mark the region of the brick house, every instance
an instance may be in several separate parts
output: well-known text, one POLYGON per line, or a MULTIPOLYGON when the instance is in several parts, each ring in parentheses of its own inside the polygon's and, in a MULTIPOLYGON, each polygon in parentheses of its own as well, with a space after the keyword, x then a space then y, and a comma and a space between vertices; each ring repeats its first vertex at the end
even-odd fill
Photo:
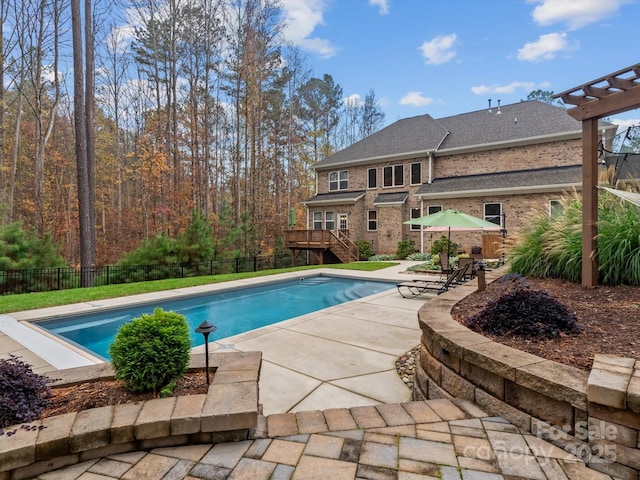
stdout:
MULTIPOLYGON (((430 251, 429 243, 434 237, 420 234, 420 227, 403 224, 407 220, 451 208, 491 221, 514 233, 525 226, 524 214, 536 206, 551 209, 562 193, 572 189, 581 190, 581 124, 569 116, 564 109, 533 100, 436 119, 427 114, 400 120, 316 164, 316 194, 306 201, 308 229, 344 232, 351 239, 371 242, 376 253, 395 253, 399 241, 411 238, 423 251, 430 251)), ((475 244, 482 245, 482 235, 458 232, 455 239, 466 252, 475 244)), ((611 138, 615 133, 616 126, 602 122, 602 138, 611 138)))

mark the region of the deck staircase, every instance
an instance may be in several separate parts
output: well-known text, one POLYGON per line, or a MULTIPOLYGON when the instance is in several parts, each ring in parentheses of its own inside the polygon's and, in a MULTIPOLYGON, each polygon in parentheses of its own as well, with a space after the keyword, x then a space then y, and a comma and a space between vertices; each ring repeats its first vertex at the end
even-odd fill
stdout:
POLYGON ((359 260, 359 247, 342 231, 318 230, 289 230, 285 232, 285 245, 294 252, 294 256, 300 251, 304 250, 309 251, 316 255, 320 264, 324 264, 324 256, 325 252, 330 252, 343 263, 355 262, 359 260))

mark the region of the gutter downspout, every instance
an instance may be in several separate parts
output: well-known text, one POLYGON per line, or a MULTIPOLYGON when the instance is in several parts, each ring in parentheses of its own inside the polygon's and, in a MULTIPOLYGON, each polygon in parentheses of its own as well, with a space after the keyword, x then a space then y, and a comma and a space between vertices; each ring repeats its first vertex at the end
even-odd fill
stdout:
POLYGON ((435 154, 439 149, 446 139, 451 133, 451 132, 447 130, 442 138, 436 147, 435 150, 429 152, 429 169, 428 184, 431 184, 433 179, 433 165, 435 158, 435 154))
MULTIPOLYGON (((439 149, 451 132, 446 130, 443 137, 434 150, 428 153, 428 184, 431 184, 433 179, 433 166, 435 158, 435 154, 439 149)), ((424 254, 424 227, 421 227, 420 244, 420 252, 424 254)), ((424 214, 424 200, 425 199, 421 198, 421 216, 425 215, 424 214)))
MULTIPOLYGON (((421 226, 420 229, 421 234, 420 235, 420 253, 423 254, 424 252, 424 226, 421 226)), ((421 197, 420 202, 420 217, 424 216, 424 201, 421 197)), ((431 155, 430 153, 430 157, 431 159, 431 155)), ((430 160, 430 164, 431 166, 431 162, 430 160)))

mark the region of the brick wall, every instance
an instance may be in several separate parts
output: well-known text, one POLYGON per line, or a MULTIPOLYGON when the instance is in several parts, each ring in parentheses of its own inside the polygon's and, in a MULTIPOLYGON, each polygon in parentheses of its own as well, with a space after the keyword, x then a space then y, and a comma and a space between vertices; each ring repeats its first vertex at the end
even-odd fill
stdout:
POLYGON ((542 144, 476 152, 459 155, 436 157, 435 168, 435 177, 441 177, 471 175, 561 166, 581 164, 581 139, 576 139, 542 144))
MULTIPOLYGON (((344 213, 349 214, 349 230, 351 239, 371 242, 376 253, 395 253, 399 241, 412 238, 419 250, 421 241, 420 233, 402 222, 409 220, 411 208, 420 208, 422 202, 414 195, 421 185, 410 185, 410 164, 422 162, 422 182, 428 182, 428 159, 424 157, 343 168, 349 171, 349 191, 365 191, 365 197, 354 205, 313 206, 310 210, 310 223, 313 211, 331 212, 344 213), (400 164, 404 165, 404 186, 382 188, 383 167, 400 164), (409 196, 405 204, 383 207, 373 205, 378 194, 408 192, 409 196), (378 231, 367 231, 367 210, 378 210, 378 231), (368 168, 377 168, 378 188, 367 189, 368 168)), ((441 157, 436 157, 433 167, 433 178, 466 175, 580 164, 581 160, 581 141, 577 139, 441 157)), ((549 201, 560 197, 559 193, 541 193, 539 194, 511 195, 457 198, 425 201, 425 214, 428 205, 439 205, 444 209, 453 208, 483 219, 485 203, 502 203, 502 210, 506 215, 506 227, 510 235, 521 231, 528 224, 533 210, 548 210, 549 201)), ((457 232, 452 238, 463 251, 469 252, 472 245, 482 245, 482 234, 457 232)), ((318 193, 329 193, 328 176, 330 171, 340 171, 340 167, 318 172, 318 193)), ((424 251, 430 251, 431 245, 441 234, 424 235, 424 251)), ((314 227, 311 222, 307 228, 314 227)))

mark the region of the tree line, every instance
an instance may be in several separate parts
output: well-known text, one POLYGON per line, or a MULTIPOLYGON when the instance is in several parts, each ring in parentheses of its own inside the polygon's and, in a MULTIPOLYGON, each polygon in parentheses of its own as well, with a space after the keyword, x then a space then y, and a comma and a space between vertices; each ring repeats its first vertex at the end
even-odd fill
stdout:
POLYGON ((313 164, 381 128, 385 117, 372 89, 361 99, 344 100, 344 91, 329 73, 312 73, 302 52, 284 40, 282 7, 277 0, 130 0, 119 3, 85 0, 81 10, 79 0, 0 0, 0 33, 2 57, 0 68, 0 228, 20 221, 25 228, 60 245, 62 255, 70 264, 81 264, 80 227, 84 213, 78 205, 79 188, 93 232, 96 263, 112 263, 144 242, 161 234, 177 238, 189 226, 194 208, 208 220, 219 249, 214 255, 270 253, 286 225, 290 207, 303 219, 300 203, 314 192, 313 164))

